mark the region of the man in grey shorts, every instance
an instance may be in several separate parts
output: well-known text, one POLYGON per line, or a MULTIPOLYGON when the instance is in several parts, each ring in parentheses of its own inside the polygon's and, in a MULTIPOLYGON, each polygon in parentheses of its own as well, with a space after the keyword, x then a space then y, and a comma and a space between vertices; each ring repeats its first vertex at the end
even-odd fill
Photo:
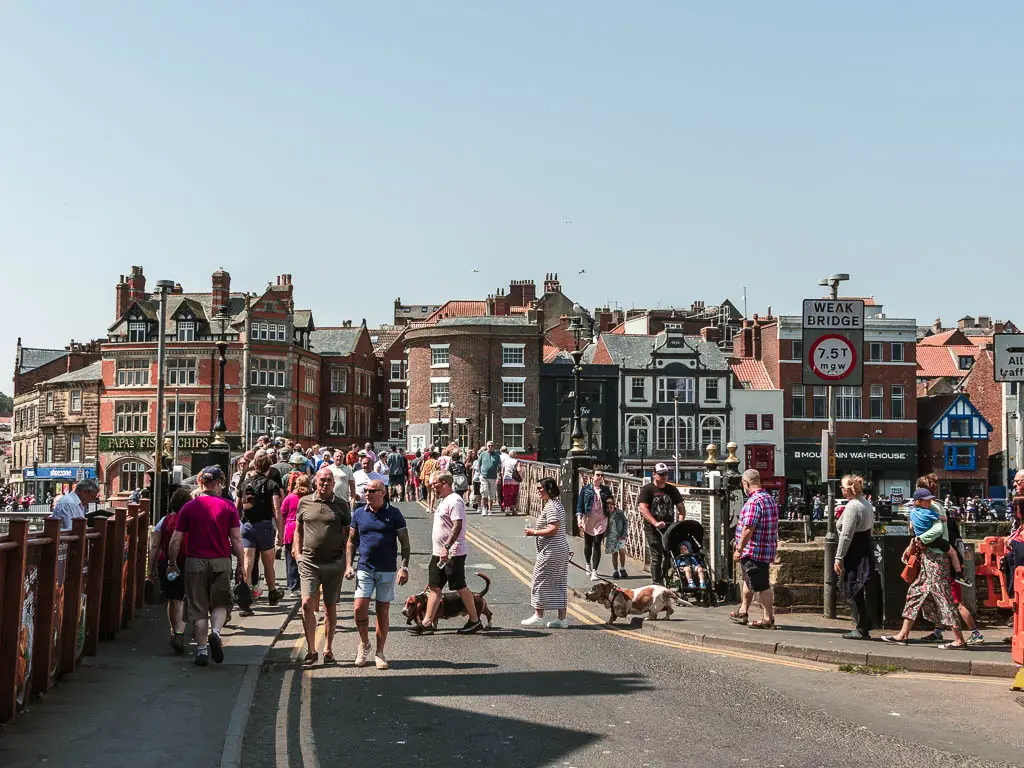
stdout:
POLYGON ((326 636, 324 663, 334 663, 333 644, 337 621, 337 606, 346 569, 345 558, 351 515, 348 503, 334 496, 335 478, 330 466, 323 466, 314 477, 314 493, 301 498, 297 509, 295 535, 293 541, 293 556, 298 563, 302 600, 303 623, 307 644, 304 666, 311 666, 319 660, 315 644, 316 619, 319 608, 319 593, 322 587, 326 618, 325 624, 326 636))

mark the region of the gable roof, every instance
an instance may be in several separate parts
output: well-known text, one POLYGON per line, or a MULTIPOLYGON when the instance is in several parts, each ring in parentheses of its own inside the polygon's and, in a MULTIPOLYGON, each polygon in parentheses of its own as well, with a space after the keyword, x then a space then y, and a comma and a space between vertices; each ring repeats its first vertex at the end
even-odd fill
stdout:
POLYGON ((947 414, 963 405, 963 409, 971 413, 982 421, 991 433, 993 427, 985 418, 966 393, 954 393, 922 398, 918 399, 918 422, 920 426, 929 430, 933 429, 947 414))
POLYGON ((408 326, 395 327, 391 326, 367 330, 374 345, 374 354, 380 356, 387 352, 404 333, 408 326))
POLYGON ((958 329, 951 329, 928 336, 920 340, 917 344, 925 346, 938 346, 963 345, 971 343, 966 335, 958 329))
POLYGON ((68 354, 66 350, 20 347, 21 356, 20 356, 17 374, 21 375, 54 361, 68 354))
POLYGON ((917 377, 922 378, 935 378, 939 377, 962 378, 966 376, 970 369, 963 369, 959 367, 959 357, 964 356, 976 359, 982 348, 969 344, 965 346, 959 345, 948 345, 936 347, 918 344, 917 351, 917 377))
POLYGON ((293 327, 300 329, 312 329, 313 325, 312 314, 311 310, 305 309, 307 310, 295 310, 293 313, 293 327))
POLYGON ((739 358, 731 363, 730 366, 738 381, 743 384, 745 389, 756 390, 776 390, 763 361, 755 358, 739 358))
MULTIPOLYGON (((199 320, 208 323, 217 315, 217 311, 213 306, 213 297, 211 293, 180 293, 182 294, 167 294, 167 319, 171 319, 183 305, 187 306, 199 320)), ((108 328, 108 333, 114 333, 125 321, 127 316, 136 308, 151 322, 158 322, 159 299, 142 299, 132 301, 125 313, 108 328)), ((244 312, 246 304, 246 293, 233 293, 228 296, 227 313, 234 325, 244 319, 244 312)))
POLYGON ((602 343, 608 354, 611 364, 617 365, 622 368, 632 369, 647 368, 652 366, 652 360, 651 353, 654 347, 656 337, 647 335, 634 335, 603 333, 600 337, 602 343))
POLYGON ((360 335, 365 329, 361 326, 329 328, 320 328, 310 333, 310 350, 326 356, 348 356, 354 352, 360 335))
POLYGON ((98 381, 102 380, 102 361, 97 361, 77 370, 62 374, 43 382, 45 384, 58 384, 80 382, 98 381))
MULTIPOLYGON (((729 369, 728 359, 721 351, 716 343, 711 343, 705 340, 700 336, 684 336, 685 347, 681 349, 668 348, 670 352, 697 352, 700 366, 708 370, 725 371, 729 369)), ((655 337, 655 352, 666 349, 669 336, 669 332, 663 331, 655 337)))

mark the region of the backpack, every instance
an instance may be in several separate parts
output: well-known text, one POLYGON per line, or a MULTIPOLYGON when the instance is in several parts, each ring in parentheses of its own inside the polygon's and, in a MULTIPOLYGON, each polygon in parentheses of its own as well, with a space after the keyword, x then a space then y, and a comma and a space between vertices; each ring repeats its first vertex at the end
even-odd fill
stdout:
MULTIPOLYGON (((160 529, 160 540, 158 556, 158 562, 166 564, 168 560, 169 546, 172 537, 176 530, 178 516, 180 512, 172 512, 165 517, 160 529)), ((184 539, 179 549, 177 561, 177 565, 179 569, 183 569, 187 555, 187 534, 183 534, 184 539)))
POLYGON ((243 490, 242 506, 245 513, 250 512, 258 504, 260 500, 266 496, 266 492, 267 482, 271 479, 265 475, 258 475, 249 482, 245 483, 243 490))

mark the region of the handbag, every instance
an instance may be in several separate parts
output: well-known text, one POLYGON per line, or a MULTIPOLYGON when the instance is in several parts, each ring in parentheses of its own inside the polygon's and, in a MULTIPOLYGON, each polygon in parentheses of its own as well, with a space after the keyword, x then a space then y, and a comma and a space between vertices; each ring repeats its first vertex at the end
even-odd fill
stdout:
POLYGON ((900 576, 906 583, 911 584, 917 579, 920 572, 920 565, 919 556, 913 552, 905 562, 904 568, 900 576))

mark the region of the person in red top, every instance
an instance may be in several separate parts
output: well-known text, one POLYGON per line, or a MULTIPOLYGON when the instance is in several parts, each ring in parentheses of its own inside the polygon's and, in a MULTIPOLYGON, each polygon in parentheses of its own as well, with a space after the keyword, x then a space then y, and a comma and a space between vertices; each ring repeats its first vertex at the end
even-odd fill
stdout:
POLYGON ((194 635, 197 645, 195 660, 196 666, 207 666, 211 656, 216 663, 223 663, 224 655, 220 633, 232 603, 230 574, 232 551, 238 563, 235 575, 236 581, 242 581, 244 556, 238 511, 233 503, 221 496, 225 483, 224 474, 218 466, 210 466, 201 471, 198 479, 203 490, 201 495, 186 504, 178 514, 175 531, 169 546, 168 577, 173 573, 180 577, 177 559, 184 536, 188 535, 188 555, 185 565, 185 575, 187 618, 194 623, 194 635))
MULTIPOLYGON (((159 583, 167 601, 167 614, 170 627, 170 643, 174 651, 178 654, 184 653, 185 608, 185 586, 183 578, 168 579, 168 559, 170 542, 176 529, 178 514, 183 507, 191 501, 191 493, 187 488, 181 487, 174 492, 169 501, 169 511, 156 525, 151 536, 150 561, 150 579, 159 583)), ((184 568, 187 555, 187 540, 183 540, 179 546, 176 565, 178 569, 184 568)))

